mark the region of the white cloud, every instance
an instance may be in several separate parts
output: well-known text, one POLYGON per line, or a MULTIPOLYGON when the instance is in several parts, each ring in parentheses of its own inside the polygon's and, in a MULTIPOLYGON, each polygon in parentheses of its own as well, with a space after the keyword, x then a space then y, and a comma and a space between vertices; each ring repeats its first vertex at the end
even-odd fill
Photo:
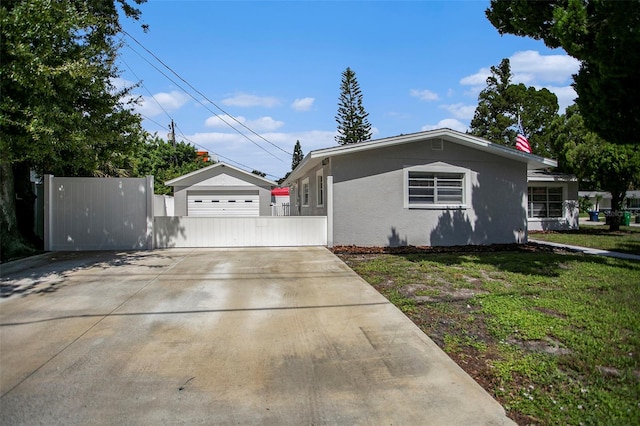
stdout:
POLYGON ((164 113, 164 111, 170 112, 175 111, 184 106, 189 98, 184 92, 172 91, 168 93, 162 92, 155 94, 152 96, 142 96, 135 110, 137 112, 148 117, 153 117, 164 113))
POLYGON ((274 97, 262 97, 243 93, 239 93, 235 95, 224 99, 222 103, 229 106, 244 107, 256 107, 254 106, 266 107, 268 108, 280 105, 280 101, 274 97))
POLYGON ((564 83, 570 80, 572 75, 578 72, 580 64, 578 60, 567 55, 541 55, 536 51, 525 51, 517 52, 509 58, 514 83, 528 83, 532 84, 536 82, 564 83))
POLYGON ((482 68, 474 74, 465 77, 460 80, 460 84, 462 85, 475 87, 480 86, 485 87, 487 78, 492 74, 490 68, 482 68))
POLYGON ((272 117, 267 116, 261 117, 256 120, 248 121, 246 124, 247 126, 255 131, 273 131, 283 126, 285 122, 274 120, 272 117))
POLYGON ((115 77, 117 78, 111 78, 111 83, 115 88, 117 90, 121 90, 125 89, 130 88, 136 85, 136 83, 132 81, 124 79, 120 77, 115 77))
POLYGON ((467 105, 460 103, 456 103, 458 104, 442 105, 440 107, 450 112, 455 118, 464 119, 469 119, 473 118, 474 112, 475 114, 476 105, 467 105))
POLYGON ((222 128, 228 128, 230 124, 235 124, 239 122, 244 124, 246 122, 246 118, 241 116, 234 117, 224 114, 216 115, 210 117, 205 120, 205 127, 222 128))
MULTIPOLYGON (((580 64, 578 60, 567 55, 541 55, 538 51, 529 50, 515 53, 509 58, 512 76, 512 83, 517 84, 522 83, 528 86, 533 86, 538 89, 546 88, 557 95, 561 114, 567 106, 572 105, 577 95, 570 85, 572 81, 572 75, 578 72, 580 64)), ((459 84, 470 87, 466 95, 475 96, 486 87, 486 80, 491 74, 490 68, 482 68, 477 72, 461 79, 459 84)))
POLYGON ((216 128, 226 128, 230 129, 230 125, 241 130, 245 126, 256 132, 273 131, 281 127, 285 124, 283 121, 278 121, 268 116, 261 117, 255 120, 248 120, 242 116, 232 117, 228 115, 220 114, 222 115, 212 116, 205 120, 205 126, 216 128))
POLYGON ((462 132, 466 132, 468 126, 456 119, 448 118, 449 119, 444 119, 440 121, 435 125, 426 125, 421 128, 423 131, 443 128, 447 128, 458 131, 462 132))
MULTIPOLYGON (((544 83, 563 83, 571 81, 572 74, 575 74, 579 68, 579 61, 567 55, 542 55, 536 51, 524 51, 516 52, 509 58, 512 76, 512 83, 523 83, 527 85, 539 85, 543 87, 548 86, 544 83)), ((460 84, 466 86, 471 86, 474 91, 478 87, 482 88, 486 87, 486 80, 491 74, 490 67, 482 68, 476 73, 465 77, 460 80, 460 84)))
POLYGON ((315 100, 315 98, 309 97, 299 99, 295 99, 291 106, 294 110, 299 111, 308 111, 312 106, 315 100))
POLYGON ((435 93, 427 89, 421 90, 415 89, 411 89, 410 92, 410 96, 419 98, 420 100, 427 101, 431 101, 438 100, 439 96, 435 93))

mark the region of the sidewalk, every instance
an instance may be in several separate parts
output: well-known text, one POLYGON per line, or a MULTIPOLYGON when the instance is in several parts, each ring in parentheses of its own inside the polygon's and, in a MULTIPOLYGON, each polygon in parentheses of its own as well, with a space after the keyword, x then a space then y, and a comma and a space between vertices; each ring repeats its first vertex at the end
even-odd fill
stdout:
POLYGON ((605 256, 610 257, 629 260, 633 260, 640 261, 640 255, 629 254, 599 249, 556 243, 533 239, 529 238, 528 241, 535 244, 544 245, 560 248, 564 248, 572 251, 581 252, 585 254, 605 256))
MULTIPOLYGON (((605 222, 604 220, 598 221, 599 222, 591 221, 589 220, 584 218, 580 218, 579 223, 581 225, 591 225, 596 226, 600 225, 604 226, 608 226, 605 222)), ((636 223, 633 218, 632 219, 628 226, 636 227, 640 227, 640 223, 636 223)))

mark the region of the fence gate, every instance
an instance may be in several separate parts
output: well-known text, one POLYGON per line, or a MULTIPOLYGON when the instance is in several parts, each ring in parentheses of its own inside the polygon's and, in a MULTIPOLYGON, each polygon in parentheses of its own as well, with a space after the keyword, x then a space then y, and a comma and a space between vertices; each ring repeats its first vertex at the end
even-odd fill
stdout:
POLYGON ((54 251, 152 249, 153 220, 153 177, 139 178, 79 178, 57 177, 46 175, 44 181, 44 230, 45 250, 54 251))
POLYGON ((276 246, 327 246, 327 216, 231 217, 163 217, 159 216, 154 218, 154 244, 156 248, 185 247, 247 247, 276 246))

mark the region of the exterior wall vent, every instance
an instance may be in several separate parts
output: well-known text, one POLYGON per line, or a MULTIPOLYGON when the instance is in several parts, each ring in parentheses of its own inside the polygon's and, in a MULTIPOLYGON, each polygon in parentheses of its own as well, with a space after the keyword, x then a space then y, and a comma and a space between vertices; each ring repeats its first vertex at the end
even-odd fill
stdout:
POLYGON ((443 140, 441 139, 433 139, 431 142, 431 146, 432 150, 438 151, 442 151, 443 149, 443 140))

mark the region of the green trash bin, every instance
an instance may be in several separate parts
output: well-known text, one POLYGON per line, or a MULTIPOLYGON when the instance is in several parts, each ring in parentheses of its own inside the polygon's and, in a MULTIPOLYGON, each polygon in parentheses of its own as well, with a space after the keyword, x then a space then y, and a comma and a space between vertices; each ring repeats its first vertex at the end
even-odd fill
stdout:
POLYGON ((623 215, 621 225, 628 226, 630 225, 631 218, 631 214, 629 211, 625 211, 623 215))

